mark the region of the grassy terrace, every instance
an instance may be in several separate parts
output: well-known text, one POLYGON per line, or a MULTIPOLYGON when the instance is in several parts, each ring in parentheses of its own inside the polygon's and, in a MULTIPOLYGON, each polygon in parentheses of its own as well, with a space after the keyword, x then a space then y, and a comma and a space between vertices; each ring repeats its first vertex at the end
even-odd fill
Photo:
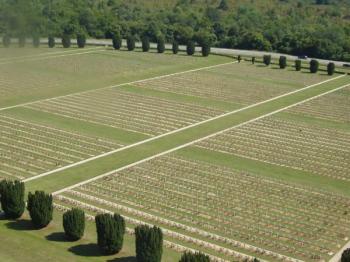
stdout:
POLYGON ((346 84, 350 84, 349 77, 343 77, 333 81, 310 88, 257 106, 193 127, 137 146, 116 153, 109 156, 92 161, 85 164, 68 169, 37 180, 30 181, 27 185, 28 190, 41 189, 51 192, 55 191, 82 181, 113 170, 165 151, 219 131, 250 120, 312 97, 334 89, 346 84))
MULTIPOLYGON (((103 48, 93 48, 89 47, 85 49, 75 49, 63 50, 59 48, 51 50, 44 48, 35 49, 35 54, 42 54, 60 52, 55 54, 38 56, 34 58, 23 58, 23 61, 19 58, 8 60, 0 60, 1 75, 0 104, 0 108, 37 100, 75 93, 138 80, 217 64, 228 62, 233 60, 227 57, 217 56, 210 56, 207 60, 199 56, 188 57, 181 54, 174 56, 169 53, 162 55, 158 55, 154 53, 143 53, 139 51, 134 52, 106 50, 103 48)), ((20 52, 18 48, 10 49, 4 49, 0 48, 0 53, 5 52, 13 53, 20 52)), ((17 57, 28 55, 24 53, 17 57)))
MULTIPOLYGON (((13 262, 21 260, 25 257, 25 261, 31 262, 40 261, 45 261, 49 260, 62 262, 67 261, 93 261, 100 262, 104 261, 123 262, 135 262, 135 252, 134 237, 126 234, 124 240, 124 247, 118 255, 110 256, 104 256, 100 255, 96 241, 96 235, 94 223, 87 221, 84 238, 76 242, 70 242, 65 240, 63 232, 62 221, 62 212, 54 212, 54 218, 48 227, 40 230, 33 229, 27 213, 20 221, 9 221, 0 219, 0 234, 2 237, 2 245, 0 245, 0 260, 3 261, 13 262)), ((171 261, 178 261, 180 254, 169 249, 164 249, 164 255, 171 261)))

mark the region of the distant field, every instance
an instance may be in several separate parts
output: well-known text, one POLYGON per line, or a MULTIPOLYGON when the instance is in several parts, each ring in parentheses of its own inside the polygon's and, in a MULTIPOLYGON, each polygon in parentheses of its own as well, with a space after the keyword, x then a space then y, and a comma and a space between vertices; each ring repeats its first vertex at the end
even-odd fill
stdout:
POLYGON ((46 56, 37 56, 29 58, 7 60, 2 63, 0 59, 0 107, 4 107, 35 100, 47 98, 119 84, 160 75, 167 74, 230 61, 228 57, 213 56, 207 60, 199 56, 189 57, 182 55, 158 55, 150 53, 120 51, 106 50, 103 48, 89 48, 83 49, 71 49, 73 52, 65 53, 69 50, 55 49, 49 51, 45 48, 36 49, 35 54, 41 53, 63 51, 54 55, 46 56))
MULTIPOLYGON (((220 166, 170 155, 166 157, 161 157, 145 163, 66 192, 56 197, 58 203, 84 207, 83 203, 117 212, 143 220, 150 221, 170 230, 176 231, 180 229, 191 237, 211 242, 215 235, 221 236, 214 243, 226 247, 254 252, 254 246, 261 248, 261 253, 264 257, 268 250, 301 259, 322 258, 328 258, 337 251, 339 244, 343 244, 346 237, 349 233, 350 218, 345 214, 350 212, 349 199, 324 192, 320 192, 307 188, 293 186, 277 180, 265 179, 249 173, 220 166), (331 213, 333 218, 332 222, 328 221, 331 213), (253 246, 244 246, 244 242, 253 246)), ((92 209, 87 208, 88 213, 94 213, 92 209)))
MULTIPOLYGON (((128 228, 144 223, 162 226, 167 244, 172 243, 174 249, 185 247, 199 250, 226 261, 240 261, 256 257, 270 261, 291 261, 295 259, 307 261, 329 260, 350 238, 350 162, 349 77, 340 75, 329 76, 322 72, 313 75, 305 71, 297 72, 290 68, 283 70, 245 62, 237 63, 231 58, 215 56, 208 57, 117 51, 91 47, 83 49, 39 48, 30 53, 24 49, 11 56, 0 50, 0 94, 0 179, 13 178, 25 180, 27 190, 44 190, 55 194, 55 203, 61 208, 81 207, 90 215, 103 212, 118 212, 125 216, 128 228)), ((34 237, 33 248, 40 243, 51 252, 60 252, 69 245, 54 246, 41 238, 42 232, 26 232, 23 242, 34 237)), ((134 259, 132 238, 128 237, 124 255, 134 259)), ((167 249, 165 261, 177 261, 178 254, 167 249)), ((81 255, 95 261, 104 260, 96 254, 89 256, 86 250, 81 255)), ((4 223, 0 220, 0 232, 7 232, 4 223)), ((71 259, 80 255, 71 253, 65 257, 71 259)), ((86 240, 92 242, 94 235, 89 233, 86 240)), ((54 225, 56 231, 59 220, 56 214, 54 225)))

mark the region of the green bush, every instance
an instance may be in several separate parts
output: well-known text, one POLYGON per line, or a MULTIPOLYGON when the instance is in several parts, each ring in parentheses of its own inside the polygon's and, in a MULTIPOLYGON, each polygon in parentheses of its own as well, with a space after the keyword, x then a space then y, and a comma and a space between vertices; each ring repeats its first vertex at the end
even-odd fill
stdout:
POLYGON ((263 57, 263 61, 266 66, 269 66, 271 63, 271 55, 264 55, 263 57))
POLYGON ((162 257, 163 249, 163 235, 161 229, 155 226, 151 228, 151 227, 144 225, 135 228, 136 248, 136 257, 138 262, 160 262, 162 257))
POLYGON ((296 71, 301 71, 301 60, 295 60, 295 67, 296 71))
POLYGON ((350 262, 350 248, 349 248, 345 250, 344 250, 341 257, 341 262, 350 262))
POLYGON ((310 61, 310 72, 313 73, 317 73, 319 68, 319 62, 317 60, 313 59, 310 61))
POLYGON ((85 34, 78 34, 77 37, 77 44, 79 48, 84 48, 86 44, 86 38, 85 34))
POLYGON ((21 47, 21 48, 25 46, 26 42, 26 37, 23 35, 21 35, 20 37, 19 35, 18 42, 19 47, 21 47))
POLYGON ((180 258, 179 262, 210 262, 210 260, 209 256, 206 255, 201 253, 194 253, 186 252, 181 256, 181 260, 180 258))
POLYGON ((148 52, 150 49, 150 44, 149 37, 147 36, 145 36, 141 39, 142 43, 142 48, 143 52, 148 52))
POLYGON ((24 183, 19 181, 10 181, 4 180, 0 182, 0 200, 2 209, 4 212, 6 217, 10 219, 16 219, 22 216, 23 213, 25 208, 25 203, 24 199, 25 189, 24 183))
POLYGON ((81 210, 76 208, 73 208, 63 214, 63 226, 67 239, 74 241, 81 239, 83 237, 85 229, 85 216, 84 211, 81 210))
POLYGON ((38 228, 42 228, 45 227, 51 222, 53 213, 53 202, 52 195, 49 195, 42 191, 36 191, 33 195, 30 191, 28 197, 27 209, 28 209, 33 225, 38 228))
POLYGON ((165 49, 165 40, 163 36, 159 36, 157 40, 157 49, 158 53, 164 53, 165 49))
POLYGON ((204 57, 208 57, 210 53, 211 49, 211 47, 209 41, 207 41, 203 43, 201 49, 203 58, 204 57))
POLYGON ((122 40, 121 36, 119 32, 114 32, 112 35, 112 39, 113 47, 115 50, 119 50, 122 46, 122 40))
POLYGON ((188 41, 186 51, 187 51, 187 55, 191 55, 190 56, 194 55, 195 51, 195 45, 194 41, 190 40, 192 41, 188 41))
POLYGON ((127 48, 129 51, 133 51, 135 48, 135 40, 134 36, 130 35, 127 37, 127 48))
POLYGON ((71 45, 71 39, 70 35, 66 34, 65 33, 62 37, 62 44, 64 48, 69 48, 71 45))
POLYGON ((172 44, 172 50, 173 54, 177 54, 179 50, 179 45, 177 41, 175 39, 172 44))
POLYGON ((40 46, 40 36, 38 35, 34 35, 33 38, 33 45, 36 49, 37 48, 40 46))
POLYGON ((108 255, 116 254, 122 249, 125 230, 125 221, 120 215, 116 214, 112 215, 108 214, 98 214, 95 218, 98 241, 97 239, 98 245, 103 254, 108 255))
POLYGON ((328 62, 327 69, 328 75, 330 75, 330 76, 334 74, 335 70, 335 64, 331 62, 329 64, 328 62))
POLYGON ((55 45, 55 38, 53 36, 49 36, 48 39, 48 44, 49 48, 53 48, 55 45))
POLYGON ((11 43, 11 37, 8 35, 4 35, 2 40, 3 42, 4 47, 9 47, 11 43))
POLYGON ((281 69, 285 69, 287 65, 287 58, 284 56, 280 56, 279 61, 279 66, 281 69))

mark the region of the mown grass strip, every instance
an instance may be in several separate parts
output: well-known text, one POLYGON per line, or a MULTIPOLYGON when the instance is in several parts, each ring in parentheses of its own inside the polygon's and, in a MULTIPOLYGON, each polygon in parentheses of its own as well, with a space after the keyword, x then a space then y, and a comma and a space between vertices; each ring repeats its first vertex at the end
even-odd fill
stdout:
POLYGON ((217 165, 220 165, 244 172, 249 172, 271 178, 294 184, 300 186, 305 186, 314 188, 316 190, 325 190, 329 192, 350 196, 350 182, 343 181, 334 179, 329 177, 321 176, 287 167, 280 166, 246 158, 230 154, 192 146, 177 151, 177 155, 190 159, 202 161, 217 165))
POLYGON ((117 89, 119 89, 131 93, 148 96, 153 97, 158 97, 164 99, 170 100, 175 102, 186 103, 194 104, 223 110, 227 111, 231 111, 242 107, 242 105, 223 101, 220 101, 212 99, 193 96, 174 93, 163 91, 156 90, 149 88, 145 88, 139 87, 132 85, 128 85, 126 86, 122 86, 117 89))
POLYGON ((341 131, 350 132, 350 126, 348 123, 344 123, 327 119, 323 119, 312 116, 305 114, 295 113, 283 112, 279 114, 278 113, 277 117, 282 119, 301 122, 302 123, 308 124, 323 128, 330 128, 341 131))
POLYGON ((335 89, 346 84, 350 84, 349 77, 342 77, 327 83, 321 84, 305 90, 264 103, 248 108, 248 109, 213 120, 176 133, 170 134, 137 146, 129 148, 99 159, 59 172, 50 175, 36 180, 29 181, 27 185, 28 190, 42 189, 51 192, 57 191, 66 187, 111 171, 118 168, 122 167, 163 152, 180 146, 190 142, 234 126, 265 115, 302 101, 335 89))
POLYGON ((119 142, 126 144, 131 144, 149 138, 149 137, 143 134, 135 132, 128 131, 121 129, 105 126, 80 120, 73 119, 29 108, 17 107, 4 111, 5 114, 20 119, 43 125, 47 125, 55 128, 95 137, 102 138, 119 142))

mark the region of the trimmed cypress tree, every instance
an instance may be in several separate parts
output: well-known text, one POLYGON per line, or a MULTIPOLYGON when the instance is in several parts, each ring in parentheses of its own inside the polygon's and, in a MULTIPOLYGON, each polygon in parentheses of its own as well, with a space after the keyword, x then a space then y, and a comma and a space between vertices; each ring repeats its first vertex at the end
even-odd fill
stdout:
POLYGON ((25 189, 24 183, 19 181, 10 181, 4 180, 0 182, 0 200, 2 209, 4 212, 6 217, 10 219, 16 219, 22 216, 23 213, 25 208, 25 203, 24 199, 25 189))
POLYGON ((285 69, 287 65, 287 58, 284 56, 280 56, 279 61, 279 66, 281 69, 285 69))
POLYGON ((252 64, 255 64, 255 59, 257 58, 253 57, 252 58, 251 62, 252 60, 252 64))
POLYGON ((38 35, 34 35, 33 38, 33 46, 36 48, 38 48, 40 44, 40 36, 38 35))
POLYGON ((68 240, 75 241, 80 239, 83 237, 85 229, 85 215, 83 210, 77 208, 73 208, 63 214, 63 225, 65 233, 66 236, 68 240))
POLYGON ((349 248, 345 250, 344 250, 341 257, 341 262, 350 262, 350 248, 349 248))
POLYGON ((86 43, 86 38, 85 34, 81 33, 77 35, 77 44, 79 48, 84 48, 86 43))
POLYGON ((179 45, 177 41, 175 39, 172 44, 172 50, 173 54, 177 54, 179 50, 179 45))
POLYGON ((119 50, 122 46, 122 38, 119 32, 114 32, 112 35, 112 39, 113 47, 115 50, 119 50))
POLYGON ((117 214, 112 215, 110 214, 98 214, 95 218, 98 241, 97 239, 98 245, 103 254, 108 255, 116 254, 122 249, 125 230, 125 223, 124 218, 117 214))
POLYGON ((163 36, 159 36, 157 40, 157 49, 158 53, 164 53, 165 49, 165 40, 163 36))
POLYGON ((317 60, 313 59, 310 61, 310 72, 313 73, 317 73, 319 68, 319 62, 317 60))
POLYGON ((2 40, 3 42, 4 47, 9 47, 11 43, 11 39, 9 35, 4 35, 2 40))
POLYGON ((335 64, 331 62, 329 64, 328 62, 327 69, 328 75, 333 75, 335 71, 335 64))
POLYGON ((190 56, 194 55, 195 51, 195 45, 194 41, 190 40, 189 42, 188 40, 186 51, 187 51, 187 55, 191 55, 190 56))
POLYGON ((149 38, 148 36, 144 36, 144 38, 143 36, 141 40, 142 42, 142 48, 143 52, 148 52, 150 49, 150 43, 149 38))
POLYGON ((154 227, 150 227, 146 225, 142 225, 135 228, 136 248, 136 257, 138 262, 160 262, 162 257, 163 249, 163 235, 161 229, 155 226, 154 227))
POLYGON ((295 67, 296 71, 301 71, 301 60, 295 60, 295 67))
POLYGON ((133 51, 135 48, 135 40, 134 36, 130 35, 127 37, 127 48, 129 51, 133 51))
POLYGON ((26 42, 26 37, 24 35, 20 35, 18 39, 18 44, 20 48, 21 46, 21 48, 25 46, 26 42))
POLYGON ((266 66, 269 66, 271 63, 271 55, 264 55, 263 57, 263 61, 266 66))
POLYGON ((69 48, 71 45, 71 39, 70 35, 66 34, 63 34, 62 39, 62 44, 64 48, 69 48))
POLYGON ((201 49, 202 53, 203 58, 204 57, 208 57, 210 53, 211 49, 210 43, 209 41, 205 41, 202 45, 201 49))
POLYGON ((210 257, 202 253, 196 253, 186 252, 181 256, 181 260, 180 258, 179 262, 210 262, 210 257))
POLYGON ((48 44, 49 48, 53 48, 55 45, 55 38, 53 36, 49 36, 48 39, 48 44))
POLYGON ((28 197, 27 209, 28 209, 33 225, 38 228, 42 228, 45 227, 51 222, 53 213, 53 202, 52 195, 48 195, 43 191, 36 191, 33 195, 30 191, 28 197))

